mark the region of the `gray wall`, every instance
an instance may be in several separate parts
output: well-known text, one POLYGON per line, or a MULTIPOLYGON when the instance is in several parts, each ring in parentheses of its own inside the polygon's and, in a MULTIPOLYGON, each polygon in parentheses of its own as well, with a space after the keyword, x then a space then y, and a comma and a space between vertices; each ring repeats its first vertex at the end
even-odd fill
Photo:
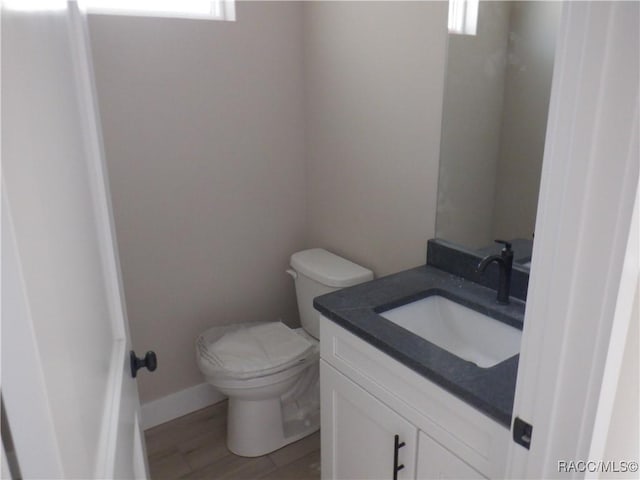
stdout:
POLYGON ((306 5, 304 31, 305 51, 309 238, 311 244, 330 249, 374 270, 378 276, 425 263, 426 240, 434 236, 443 82, 444 75, 447 7, 445 2, 311 2, 306 5))
POLYGON ((90 18, 92 43, 128 312, 134 345, 139 352, 155 348, 161 364, 155 374, 139 376, 143 403, 203 382, 195 364, 193 342, 197 334, 214 324, 283 318, 293 325, 298 323, 293 284, 284 273, 290 253, 313 246, 324 247, 375 270, 380 275, 425 263, 426 240, 434 233, 446 28, 446 4, 439 2, 237 2, 237 22, 105 17, 90 18))
POLYGON ((292 279, 284 273, 290 253, 305 247, 305 180, 302 99, 302 41, 301 4, 293 3, 238 3, 238 22, 91 16, 90 29, 127 306, 133 342, 138 353, 154 348, 159 358, 159 369, 152 375, 139 376, 141 400, 146 402, 204 381, 194 362, 194 337, 208 326, 233 322, 282 319, 298 323, 292 279))

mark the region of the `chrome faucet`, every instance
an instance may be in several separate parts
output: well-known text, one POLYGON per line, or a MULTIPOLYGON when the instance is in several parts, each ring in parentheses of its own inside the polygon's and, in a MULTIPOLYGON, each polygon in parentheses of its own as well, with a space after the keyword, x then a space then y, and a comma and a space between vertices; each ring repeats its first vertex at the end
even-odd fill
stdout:
POLYGON ((499 243, 504 245, 500 255, 490 255, 481 260, 477 267, 477 271, 481 273, 484 272, 488 265, 495 261, 499 267, 499 281, 497 293, 497 302, 501 304, 509 304, 510 287, 512 268, 514 255, 511 249, 511 243, 501 240, 495 240, 496 243, 499 243))

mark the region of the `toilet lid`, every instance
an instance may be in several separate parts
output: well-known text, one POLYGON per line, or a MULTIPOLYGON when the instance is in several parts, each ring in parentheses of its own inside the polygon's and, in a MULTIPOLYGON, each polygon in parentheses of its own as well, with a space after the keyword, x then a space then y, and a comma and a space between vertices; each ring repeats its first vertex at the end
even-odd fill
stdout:
POLYGON ((291 365, 303 360, 310 354, 314 347, 311 342, 280 322, 272 322, 246 327, 226 333, 216 341, 206 342, 206 335, 201 336, 198 340, 198 351, 201 365, 205 367, 209 374, 234 378, 253 378, 271 374, 284 369, 291 365))

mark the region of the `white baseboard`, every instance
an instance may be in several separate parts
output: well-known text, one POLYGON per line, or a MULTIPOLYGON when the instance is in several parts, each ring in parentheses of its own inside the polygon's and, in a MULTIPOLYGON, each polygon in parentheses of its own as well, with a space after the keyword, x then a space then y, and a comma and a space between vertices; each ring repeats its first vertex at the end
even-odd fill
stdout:
POLYGON ((218 402, 227 398, 208 383, 203 383, 146 403, 141 405, 141 418, 143 431, 148 429, 218 402))

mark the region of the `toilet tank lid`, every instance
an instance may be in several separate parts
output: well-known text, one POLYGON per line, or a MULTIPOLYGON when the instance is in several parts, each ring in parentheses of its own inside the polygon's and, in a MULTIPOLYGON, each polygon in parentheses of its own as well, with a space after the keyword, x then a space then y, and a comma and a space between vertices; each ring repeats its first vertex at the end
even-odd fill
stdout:
POLYGON ((323 249, 315 248, 294 253, 291 257, 290 264, 296 271, 318 282, 327 286, 340 288, 354 285, 374 279, 372 271, 341 257, 323 249))

